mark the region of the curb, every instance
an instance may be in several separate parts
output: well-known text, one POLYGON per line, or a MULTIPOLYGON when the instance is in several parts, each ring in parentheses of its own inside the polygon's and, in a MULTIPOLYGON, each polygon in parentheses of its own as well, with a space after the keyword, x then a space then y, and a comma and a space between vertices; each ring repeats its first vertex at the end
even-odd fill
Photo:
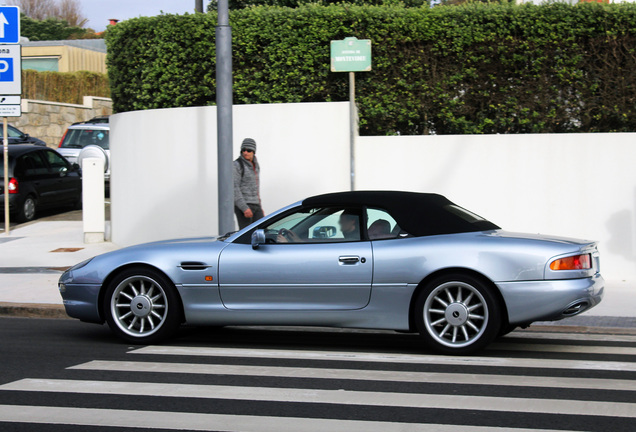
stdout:
POLYGON ((67 314, 63 305, 30 303, 16 303, 0 302, 0 317, 40 318, 59 319, 71 319, 67 314))

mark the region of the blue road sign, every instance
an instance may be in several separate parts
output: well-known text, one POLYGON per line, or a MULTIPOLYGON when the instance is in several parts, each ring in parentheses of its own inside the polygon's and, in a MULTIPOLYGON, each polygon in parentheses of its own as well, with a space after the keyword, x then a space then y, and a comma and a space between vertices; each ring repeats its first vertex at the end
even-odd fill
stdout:
POLYGON ((2 6, 0 9, 0 44, 16 44, 20 42, 20 18, 19 7, 15 6, 2 6))
POLYGON ((6 58, 0 57, 0 82, 14 82, 13 58, 6 58))

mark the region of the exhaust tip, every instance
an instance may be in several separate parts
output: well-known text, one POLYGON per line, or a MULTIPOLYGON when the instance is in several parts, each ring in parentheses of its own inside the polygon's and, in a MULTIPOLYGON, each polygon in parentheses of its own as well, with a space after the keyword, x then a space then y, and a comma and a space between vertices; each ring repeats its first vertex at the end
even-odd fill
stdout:
POLYGON ((562 312, 562 316, 565 317, 571 317, 577 315, 586 310, 589 308, 589 303, 586 301, 579 301, 569 306, 562 312))

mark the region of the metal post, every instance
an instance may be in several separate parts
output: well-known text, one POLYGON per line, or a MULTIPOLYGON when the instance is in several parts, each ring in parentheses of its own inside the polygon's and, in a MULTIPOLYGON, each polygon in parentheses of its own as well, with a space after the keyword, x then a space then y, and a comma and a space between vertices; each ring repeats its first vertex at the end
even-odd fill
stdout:
POLYGON ((203 0, 195 0, 195 12, 199 12, 203 13, 204 12, 203 7, 203 0))
POLYGON ((234 230, 234 223, 233 208, 234 204, 233 187, 232 143, 233 139, 232 112, 232 39, 231 28, 229 24, 229 15, 228 0, 218 0, 218 24, 216 28, 216 54, 217 106, 217 137, 218 171, 218 206, 219 234, 221 235, 234 230))
POLYGON ((9 236, 10 230, 9 202, 8 172, 8 158, 9 160, 8 151, 8 134, 7 117, 3 117, 3 144, 4 166, 4 201, 5 223, 5 234, 9 236))
POLYGON ((350 95, 349 93, 350 101, 350 187, 351 191, 355 191, 355 145, 357 133, 357 110, 355 102, 355 72, 349 72, 350 95))

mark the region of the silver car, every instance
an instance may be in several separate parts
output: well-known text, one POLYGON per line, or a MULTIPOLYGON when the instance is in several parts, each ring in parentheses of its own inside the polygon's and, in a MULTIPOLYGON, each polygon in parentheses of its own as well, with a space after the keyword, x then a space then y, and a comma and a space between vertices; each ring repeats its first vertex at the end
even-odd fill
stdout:
POLYGON ((110 129, 107 115, 104 117, 96 117, 85 122, 80 122, 72 124, 67 130, 60 141, 58 152, 64 156, 70 163, 77 163, 81 167, 83 158, 98 158, 103 160, 104 164, 104 174, 107 187, 110 183, 110 164, 109 135, 110 129))
POLYGON ((59 287, 68 315, 84 321, 109 324, 111 330, 130 343, 155 343, 173 334, 183 322, 198 325, 293 325, 385 329, 419 333, 426 345, 444 354, 471 354, 485 346, 498 336, 535 321, 556 320, 574 316, 600 303, 605 283, 599 272, 599 254, 595 242, 508 232, 436 194, 360 191, 314 196, 282 209, 242 230, 222 237, 163 241, 130 247, 96 257, 72 267, 60 277, 59 287))

